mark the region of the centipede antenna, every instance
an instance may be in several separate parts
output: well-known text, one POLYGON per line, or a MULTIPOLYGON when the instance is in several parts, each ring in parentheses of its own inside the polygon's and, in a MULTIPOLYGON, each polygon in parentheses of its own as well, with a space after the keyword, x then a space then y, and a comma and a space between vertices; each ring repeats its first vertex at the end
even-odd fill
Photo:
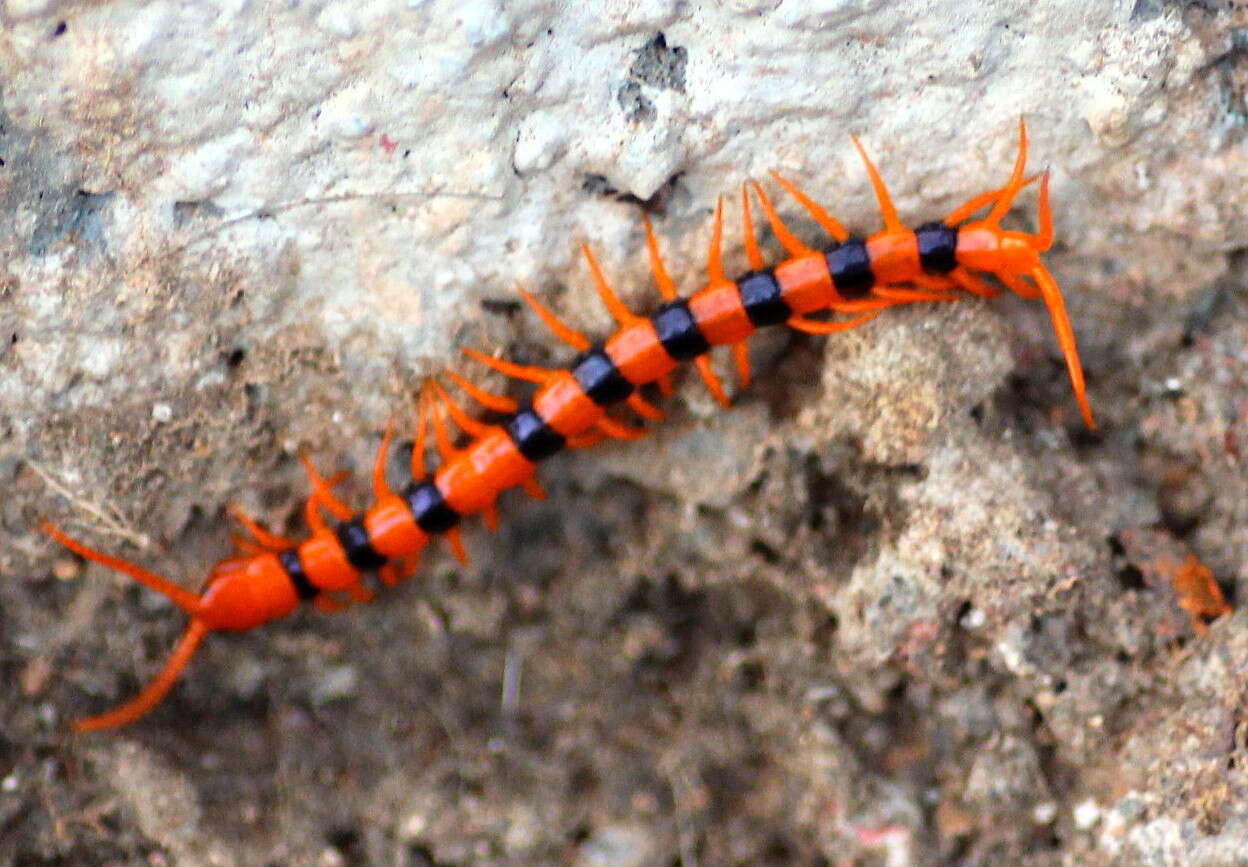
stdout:
POLYGON ((1039 288, 1050 315, 1058 345, 1061 350, 1066 363, 1069 379, 1084 422, 1090 430, 1095 430, 1096 426, 1086 395, 1086 385, 1073 331, 1065 307, 1061 292, 1049 271, 1042 265, 1038 265, 1029 273, 1039 288))
POLYGON ((1027 145, 1027 137, 1024 119, 1020 115, 1019 122, 1019 143, 1016 158, 1010 179, 993 208, 983 221, 989 225, 996 226, 1008 211, 1014 198, 1024 185, 1024 175, 1026 163, 1027 145))

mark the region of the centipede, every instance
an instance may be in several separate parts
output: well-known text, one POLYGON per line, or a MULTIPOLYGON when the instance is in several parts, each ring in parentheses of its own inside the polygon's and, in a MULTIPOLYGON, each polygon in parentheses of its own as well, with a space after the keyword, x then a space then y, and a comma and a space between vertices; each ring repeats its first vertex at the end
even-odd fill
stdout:
POLYGON ((702 287, 682 298, 663 261, 650 220, 643 215, 649 269, 663 303, 647 316, 635 314, 615 294, 588 245, 581 246, 595 290, 616 325, 612 334, 596 342, 564 322, 534 296, 520 288, 520 297, 557 338, 577 353, 563 368, 523 365, 466 347, 464 355, 505 376, 535 386, 525 401, 489 390, 450 370, 425 380, 418 391, 410 480, 397 491, 388 484, 385 470, 395 425, 387 425, 371 472, 372 505, 357 514, 332 491, 341 476, 324 477, 302 456, 311 491, 303 507, 308 533, 300 540, 269 531, 235 507, 229 510, 246 535, 235 536, 236 553, 212 566, 197 593, 131 562, 87 546, 44 519, 41 530, 79 557, 116 571, 168 599, 188 617, 188 624, 159 672, 135 697, 103 713, 72 722, 75 733, 112 729, 138 721, 165 698, 209 633, 249 631, 291 614, 304 602, 328 613, 372 599, 371 582, 392 588, 414 574, 419 556, 435 537, 442 537, 459 561, 468 562, 460 534, 465 519, 480 516, 490 529, 498 527, 498 499, 516 487, 539 499, 545 494, 536 477, 539 464, 566 448, 586 448, 606 439, 637 440, 666 416, 653 395, 670 396, 674 372, 689 361, 715 400, 726 407, 731 401, 709 358, 713 348, 730 346, 740 387, 752 379, 747 341, 757 330, 780 325, 806 334, 828 335, 856 328, 894 305, 994 297, 1004 290, 1045 304, 1082 420, 1095 427, 1076 342, 1060 289, 1041 257, 1053 244, 1048 171, 1027 177, 1027 130, 1019 118, 1017 155, 1005 186, 972 196, 941 219, 909 229, 900 221, 889 191, 859 139, 851 137, 879 206, 883 227, 867 237, 855 236, 793 182, 773 171, 772 178, 832 240, 821 248, 808 246, 782 220, 762 185, 752 181, 741 186, 742 238, 749 271, 729 280, 721 263, 723 196, 715 204, 702 287), (1021 189, 1038 180, 1038 215, 1034 234, 1001 226, 1021 189), (755 235, 750 202, 756 199, 785 258, 768 267, 755 235), (443 378, 491 415, 475 418, 451 395, 443 378), (439 460, 435 469, 427 468, 427 444, 439 460), (619 420, 622 407, 640 420, 619 420))

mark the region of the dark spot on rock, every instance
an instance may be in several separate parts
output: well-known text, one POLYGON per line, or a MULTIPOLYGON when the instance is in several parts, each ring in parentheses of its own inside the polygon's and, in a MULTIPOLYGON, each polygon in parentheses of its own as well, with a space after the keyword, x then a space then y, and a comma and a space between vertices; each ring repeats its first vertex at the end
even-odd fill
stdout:
POLYGON ((679 46, 668 46, 664 32, 658 32, 644 47, 637 52, 629 69, 629 77, 635 81, 655 88, 672 90, 681 93, 685 93, 685 78, 688 56, 687 49, 679 46))
POLYGON ((507 299, 482 298, 479 302, 482 309, 489 314, 510 317, 521 311, 521 303, 518 301, 507 299))
POLYGON ((652 101, 643 94, 641 86, 638 82, 631 80, 622 84, 617 92, 617 100, 624 111, 626 120, 633 124, 648 123, 655 119, 657 112, 652 101))
POLYGON ((1142 590, 1148 587, 1141 570, 1132 564, 1128 564, 1117 570, 1116 577, 1121 587, 1125 590, 1142 590))
POLYGON ((683 173, 677 172, 668 178, 649 198, 643 199, 631 193, 622 192, 613 187, 604 176, 595 174, 585 175, 582 184, 582 191, 594 196, 614 199, 614 200, 639 206, 644 212, 661 216, 665 214, 667 205, 674 195, 683 173))

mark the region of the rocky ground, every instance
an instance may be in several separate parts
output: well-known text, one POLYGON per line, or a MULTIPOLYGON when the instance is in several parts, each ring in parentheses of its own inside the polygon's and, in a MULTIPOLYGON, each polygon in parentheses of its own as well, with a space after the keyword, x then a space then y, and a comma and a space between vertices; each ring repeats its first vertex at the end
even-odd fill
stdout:
MULTIPOLYGON (((1248 615, 1238 610, 1248 572, 1248 10, 1240 3, 894 0, 614 4, 389 2, 206 4, 8 0, 0 10, 0 590, 0 862, 17 865, 920 864, 1248 864, 1248 615), (567 360, 513 294, 520 282, 591 334, 606 330, 576 244, 587 239, 634 308, 652 307, 639 213, 649 211, 680 285, 697 287, 715 196, 778 168, 860 232, 879 223, 848 133, 860 134, 913 225, 1006 177, 1019 115, 1028 121, 1033 167, 1051 167, 1058 244, 1046 259, 1065 290, 1101 427, 1082 428, 1042 307, 1013 298, 896 310, 829 340, 770 334, 755 341, 756 382, 725 414, 690 377, 650 438, 555 458, 542 472, 549 499, 505 498, 501 532, 469 531, 470 567, 436 550, 408 585, 335 617, 307 612, 252 634, 212 637, 168 700, 145 720, 116 734, 68 737, 65 723, 125 699, 157 670, 184 623, 165 601, 68 556, 34 529, 39 516, 192 587, 229 548, 231 501, 280 529, 297 529, 305 488, 296 456, 354 471, 344 495, 367 503, 367 469, 387 418, 405 416, 419 378, 448 364, 490 381, 457 357, 457 346, 497 348, 530 363, 567 360)), ((730 208, 729 270, 743 267, 735 208, 730 208)), ((788 201, 783 212, 812 244, 819 233, 788 201)), ((1034 226, 1033 192, 1010 219, 1034 226)))

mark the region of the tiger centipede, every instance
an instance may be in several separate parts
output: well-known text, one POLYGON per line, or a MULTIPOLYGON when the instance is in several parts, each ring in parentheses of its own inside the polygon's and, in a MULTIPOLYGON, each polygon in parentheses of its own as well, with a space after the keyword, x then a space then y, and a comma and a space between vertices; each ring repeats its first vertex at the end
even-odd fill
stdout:
POLYGON ((711 348, 731 345, 741 386, 749 383, 750 367, 745 340, 760 328, 782 324, 812 335, 850 330, 893 305, 999 293, 978 275, 989 274, 1018 296, 1045 302, 1082 417, 1089 428, 1094 425, 1073 332, 1056 281, 1039 259, 1053 241, 1047 171, 1039 175, 1039 227, 1034 234, 1005 230, 999 225, 1020 190, 1037 179, 1025 177, 1027 137, 1020 118, 1018 152, 1007 184, 971 198, 942 219, 910 230, 901 223, 882 178, 857 139, 853 138, 883 217, 883 229, 865 238, 856 238, 794 184, 773 172, 774 178, 834 240, 825 250, 810 248, 791 233, 758 183, 742 186, 743 245, 750 270, 733 280, 725 278, 720 255, 723 219, 722 196, 715 208, 703 287, 681 299, 662 261, 651 224, 644 220, 650 271, 665 302, 647 318, 632 313, 615 295, 588 246, 582 247, 598 295, 618 326, 607 339, 594 343, 521 289, 523 299, 560 340, 578 352, 575 361, 560 369, 520 365, 468 349, 464 353, 503 374, 538 386, 527 403, 484 390, 451 371, 445 375, 477 403, 501 417, 493 424, 473 418, 432 378, 420 389, 410 482, 398 493, 387 484, 384 470, 394 426, 387 426, 372 471, 373 505, 358 515, 331 492, 337 477, 326 480, 304 459, 312 490, 304 509, 310 535, 301 542, 267 531, 238 510, 231 510, 250 538, 235 538, 240 552, 214 565, 198 594, 137 565, 87 547, 45 521, 42 529, 73 553, 124 574, 165 597, 189 616, 189 624, 160 672, 136 697, 108 712, 73 722, 75 732, 115 728, 137 720, 162 701, 209 632, 249 630, 290 614, 304 600, 327 612, 372 598, 361 577, 375 571, 382 585, 393 587, 412 573, 419 553, 434 536, 443 535, 458 559, 467 562, 459 534, 462 519, 480 514, 492 529, 497 525, 496 501, 503 491, 520 486, 535 498, 545 495, 534 476, 539 463, 566 447, 587 447, 605 438, 636 439, 647 429, 612 419, 607 410, 622 403, 646 421, 660 421, 665 414, 639 391, 655 383, 663 394, 671 393, 670 375, 682 361, 691 361, 715 400, 726 406, 729 400, 708 359, 711 348), (787 258, 768 269, 756 240, 750 209, 752 191, 787 258), (429 430, 442 463, 435 472, 425 472, 425 446, 429 430), (447 417, 467 436, 466 445, 454 445, 447 417), (819 312, 847 318, 812 319, 819 312), (991 205, 983 219, 970 218, 991 205), (322 512, 337 520, 331 528, 322 512))

